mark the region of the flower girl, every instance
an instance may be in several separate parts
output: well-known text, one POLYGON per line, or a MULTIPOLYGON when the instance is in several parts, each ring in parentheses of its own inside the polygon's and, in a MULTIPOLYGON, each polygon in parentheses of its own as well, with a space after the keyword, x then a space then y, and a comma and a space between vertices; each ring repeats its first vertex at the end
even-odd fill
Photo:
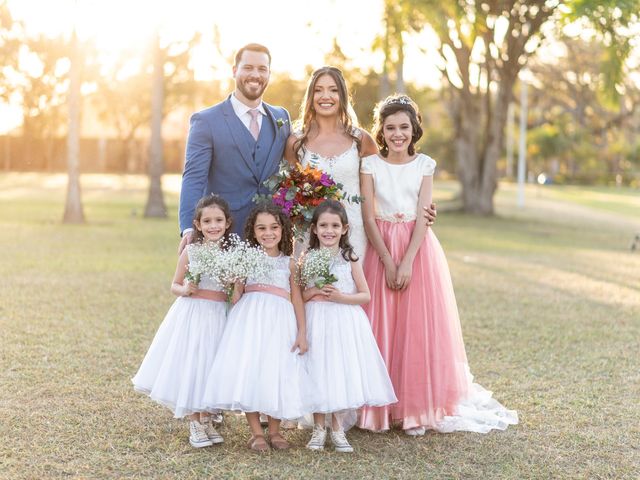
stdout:
POLYGON ((209 409, 244 411, 252 434, 248 444, 249 449, 264 453, 271 448, 282 450, 290 447, 280 432, 280 420, 285 419, 299 419, 307 410, 301 387, 304 371, 300 356, 307 351, 306 331, 304 309, 300 290, 294 280, 295 265, 290 257, 293 247, 293 233, 290 221, 276 205, 266 203, 258 206, 250 213, 245 229, 245 238, 251 245, 261 245, 268 255, 272 268, 265 278, 259 275, 249 275, 242 296, 229 313, 228 323, 206 385, 204 402, 209 409), (259 418, 260 411, 268 416, 269 437, 265 438, 259 418))
POLYGON ((137 373, 132 380, 135 390, 148 394, 150 398, 170 409, 177 419, 188 415, 191 421, 189 441, 194 448, 203 447, 224 442, 222 438, 215 429, 202 401, 204 386, 226 324, 226 296, 221 285, 213 278, 203 275, 198 285, 192 281, 187 281, 189 258, 193 248, 204 243, 220 243, 230 232, 232 220, 227 202, 217 195, 210 195, 201 199, 196 207, 194 221, 195 233, 192 244, 183 250, 178 262, 170 292, 178 297, 162 322, 137 373))
POLYGON ((386 367, 377 346, 368 318, 360 305, 370 302, 370 295, 361 265, 354 253, 348 239, 348 220, 346 210, 342 204, 333 200, 326 200, 315 209, 311 223, 310 248, 303 259, 301 275, 306 287, 303 293, 307 322, 309 351, 306 357, 307 367, 313 385, 309 387, 316 402, 313 433, 306 447, 313 450, 323 450, 326 437, 325 416, 331 428, 330 438, 337 452, 353 452, 352 448, 345 435, 344 430, 347 414, 351 413, 355 422, 355 410, 363 406, 383 406, 397 401, 386 367))
POLYGON ((407 95, 390 96, 378 106, 375 117, 375 137, 381 153, 363 158, 361 168, 362 193, 365 198, 363 209, 365 227, 371 247, 366 252, 363 268, 373 298, 366 308, 379 347, 388 369, 398 400, 393 406, 363 408, 358 426, 377 431, 386 430, 396 423, 409 435, 424 435, 426 428, 444 432, 459 430, 485 432, 495 428, 504 429, 518 421, 516 412, 508 410, 491 397, 491 393, 473 382, 469 370, 452 283, 445 255, 433 231, 417 218, 420 213, 417 206, 430 204, 436 162, 426 155, 417 153, 415 147, 423 132, 417 106, 407 95))

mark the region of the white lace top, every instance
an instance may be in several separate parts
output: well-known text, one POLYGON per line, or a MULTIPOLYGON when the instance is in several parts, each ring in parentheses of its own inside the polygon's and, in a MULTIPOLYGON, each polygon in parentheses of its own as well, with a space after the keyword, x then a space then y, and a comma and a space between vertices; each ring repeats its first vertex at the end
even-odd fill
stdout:
POLYGON ((249 276, 246 281, 246 285, 253 285, 257 284, 264 285, 269 285, 281 288, 290 293, 290 257, 282 254, 277 257, 269 257, 268 261, 273 263, 273 268, 269 273, 266 279, 262 277, 260 279, 256 279, 249 276))
POLYGON ((436 165, 436 161, 424 154, 418 154, 414 160, 404 164, 391 164, 378 155, 372 155, 362 159, 361 173, 373 175, 375 198, 375 216, 379 219, 395 222, 406 222, 415 220, 417 216, 417 204, 423 176, 433 176, 436 165))
MULTIPOLYGON (((341 292, 347 294, 353 294, 358 292, 352 275, 351 264, 352 262, 345 260, 341 252, 332 259, 329 270, 338 280, 332 284, 341 292)), ((310 288, 314 286, 314 282, 309 282, 306 288, 310 288)))

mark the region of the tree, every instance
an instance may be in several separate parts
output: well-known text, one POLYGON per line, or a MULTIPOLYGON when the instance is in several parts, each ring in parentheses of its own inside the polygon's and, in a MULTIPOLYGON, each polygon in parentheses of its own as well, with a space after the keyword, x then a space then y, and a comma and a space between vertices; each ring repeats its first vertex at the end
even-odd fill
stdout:
POLYGON ((22 24, 14 20, 8 7, 6 0, 0 2, 0 100, 8 101, 11 93, 11 76, 14 75, 18 65, 18 59, 21 41, 24 35, 22 24))
POLYGON ((79 52, 77 35, 74 28, 71 39, 69 80, 68 102, 69 106, 68 113, 67 161, 68 169, 68 188, 63 219, 63 223, 84 223, 84 215, 81 201, 79 156, 80 130, 81 74, 81 67, 82 59, 79 52))
POLYGON ((607 63, 606 47, 599 41, 564 36, 559 31, 557 35, 566 50, 550 61, 540 58, 533 59, 529 66, 533 79, 531 98, 530 130, 528 140, 531 157, 538 170, 552 173, 556 181, 568 180, 577 181, 606 181, 629 172, 631 165, 627 165, 626 159, 633 148, 633 140, 625 142, 625 136, 633 139, 634 105, 640 103, 640 90, 632 81, 623 79, 618 83, 618 88, 624 89, 625 95, 619 98, 617 104, 612 106, 610 90, 604 87, 609 80, 603 62, 607 63))
POLYGON ((20 62, 14 78, 11 94, 21 101, 23 116, 22 132, 25 146, 25 162, 34 162, 34 141, 41 140, 44 144, 43 156, 45 170, 49 170, 52 166, 53 159, 56 154, 54 139, 65 134, 65 119, 67 104, 67 91, 63 86, 68 80, 69 71, 68 67, 70 44, 62 37, 49 38, 42 35, 25 39, 22 46, 22 58, 25 62, 20 62))
POLYGON ((442 2, 422 1, 417 4, 425 19, 435 31, 440 40, 439 53, 442 58, 441 68, 453 93, 449 112, 453 118, 455 151, 458 177, 462 185, 463 209, 469 213, 487 215, 493 214, 493 196, 497 187, 497 161, 502 149, 507 110, 518 75, 527 58, 535 49, 535 42, 542 24, 550 17, 557 5, 541 0, 534 1, 480 2, 451 0, 442 2))
POLYGON ((164 58, 160 43, 160 37, 157 31, 154 40, 154 57, 152 81, 151 112, 151 131, 149 151, 149 191, 144 216, 149 217, 165 218, 167 213, 163 195, 161 181, 164 168, 163 155, 162 126, 164 103, 164 58))
POLYGON ((132 68, 134 62, 141 59, 128 60, 127 56, 131 52, 122 52, 112 69, 104 73, 97 80, 96 91, 92 96, 92 100, 98 111, 99 118, 108 125, 114 128, 121 146, 120 155, 121 163, 124 167, 125 171, 133 173, 138 169, 133 155, 136 136, 140 130, 149 124, 151 103, 150 80, 148 73, 138 64, 140 71, 123 79, 123 73, 132 68))
MULTIPOLYGON (((117 137, 121 142, 120 158, 127 171, 133 172, 138 169, 134 156, 135 140, 141 136, 141 132, 148 133, 147 129, 151 123, 152 107, 152 89, 154 70, 154 63, 157 59, 155 45, 142 51, 123 51, 109 70, 104 71, 97 81, 96 90, 92 96, 92 101, 99 113, 100 119, 115 129, 117 137)), ((194 80, 193 71, 190 65, 190 51, 200 39, 200 35, 195 35, 187 41, 174 41, 160 47, 163 64, 163 86, 164 96, 162 118, 177 108, 192 105, 196 96, 203 88, 194 80)))
POLYGON ((383 18, 384 30, 382 34, 375 39, 373 47, 376 50, 381 50, 384 56, 382 72, 379 85, 379 98, 384 98, 393 92, 391 87, 392 76, 395 76, 395 91, 401 93, 406 91, 404 76, 404 35, 407 30, 415 30, 421 27, 420 19, 412 13, 413 2, 399 2, 392 0, 384 0, 384 9, 383 18))
MULTIPOLYGON (((539 46, 543 24, 560 19, 559 5, 565 7, 564 19, 578 19, 600 25, 609 37, 628 46, 628 38, 618 26, 637 18, 639 0, 597 2, 586 0, 576 0, 563 2, 552 0, 516 1, 432 0, 405 0, 417 18, 420 13, 422 22, 430 25, 440 40, 438 50, 442 61, 440 67, 453 93, 450 108, 454 129, 454 143, 458 177, 462 187, 463 208, 467 213, 490 216, 494 211, 493 199, 497 186, 497 161, 501 153, 508 105, 512 98, 514 86, 522 69, 539 46)), ((628 49, 622 48, 618 52, 623 59, 628 49)))

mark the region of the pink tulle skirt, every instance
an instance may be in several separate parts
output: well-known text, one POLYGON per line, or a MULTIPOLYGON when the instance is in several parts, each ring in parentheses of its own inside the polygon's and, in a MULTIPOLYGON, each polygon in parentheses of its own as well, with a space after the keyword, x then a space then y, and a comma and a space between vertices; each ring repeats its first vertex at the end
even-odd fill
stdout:
MULTIPOLYGON (((362 428, 377 431, 388 430, 393 424, 405 429, 417 427, 435 428, 445 416, 454 414, 457 405, 467 394, 471 384, 467 375, 467 361, 450 273, 444 253, 432 230, 429 229, 414 261, 410 283, 404 292, 388 289, 385 280, 385 269, 374 248, 369 245, 363 265, 372 300, 365 308, 371 322, 374 334, 394 387, 398 402, 385 407, 366 407, 361 410, 358 425, 362 428)), ((377 220, 377 225, 396 264, 400 262, 409 244, 415 222, 396 223, 377 220)))

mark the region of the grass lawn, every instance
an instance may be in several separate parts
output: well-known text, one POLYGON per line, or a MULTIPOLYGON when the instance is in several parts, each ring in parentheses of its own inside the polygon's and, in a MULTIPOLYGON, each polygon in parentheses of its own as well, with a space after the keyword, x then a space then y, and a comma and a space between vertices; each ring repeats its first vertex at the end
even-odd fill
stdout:
MULTIPOLYGON (((187 424, 133 390, 130 381, 173 298, 169 292, 178 245, 176 211, 179 177, 168 175, 165 181, 170 218, 162 221, 141 219, 147 193, 144 177, 83 176, 83 197, 88 224, 79 226, 61 225, 66 180, 60 175, 0 174, 0 478, 321 478, 476 478, 480 479, 563 478, 638 478, 640 474, 640 253, 628 251, 633 235, 640 232, 639 192, 569 187, 529 188, 526 209, 515 208, 515 187, 504 184, 496 197, 497 217, 475 218, 442 210, 435 230, 448 256, 459 306, 468 356, 476 381, 492 391, 505 406, 519 411, 520 423, 504 432, 436 434, 411 439, 397 431, 379 435, 355 430, 348 434, 357 452, 352 455, 306 451, 307 431, 287 431, 294 450, 257 457, 246 450, 247 431, 243 418, 227 415, 224 445, 195 451, 187 444, 187 424)), ((451 200, 454 184, 442 184, 435 193, 442 206, 451 200)))

